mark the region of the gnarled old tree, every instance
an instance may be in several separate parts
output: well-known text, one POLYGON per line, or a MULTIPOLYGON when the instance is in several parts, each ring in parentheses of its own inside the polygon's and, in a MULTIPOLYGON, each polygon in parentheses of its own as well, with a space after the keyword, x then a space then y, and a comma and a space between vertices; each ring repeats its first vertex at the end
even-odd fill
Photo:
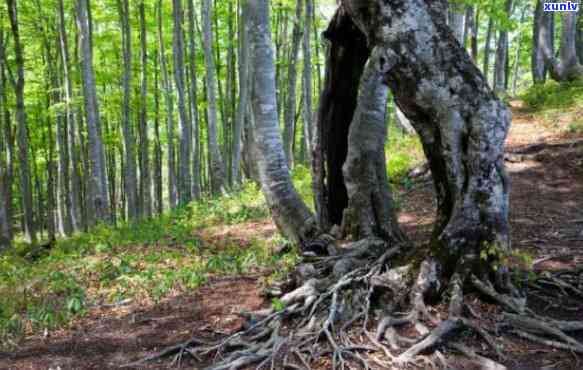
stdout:
POLYGON ((373 361, 381 368, 395 368, 422 359, 433 363, 432 357, 419 355, 443 343, 479 361, 486 368, 505 368, 450 339, 449 334, 463 328, 473 331, 499 353, 491 332, 502 327, 524 337, 559 348, 583 352, 583 345, 566 333, 583 329, 583 323, 561 322, 540 317, 525 307, 525 301, 509 279, 507 268, 493 269, 510 250, 508 219, 509 186, 504 167, 504 144, 511 120, 506 105, 498 99, 448 27, 442 2, 431 0, 343 0, 325 34, 329 42, 325 88, 321 98, 314 159, 319 228, 292 188, 277 125, 274 64, 269 29, 267 0, 248 0, 254 72, 253 99, 255 148, 262 186, 278 226, 304 246, 304 259, 292 278, 295 288, 279 297, 284 309, 249 313, 250 320, 245 329, 215 343, 194 338, 148 359, 173 353, 199 355, 214 353, 219 360, 210 369, 242 369, 254 365, 276 368, 309 368, 323 356, 331 356, 333 369, 368 368, 373 361), (384 152, 386 129, 386 106, 389 88, 402 112, 409 118, 420 137, 432 171, 438 205, 437 218, 429 248, 413 246, 399 228, 389 190, 384 152), (469 287, 500 305, 505 314, 490 318, 486 326, 473 319, 479 314, 463 298, 469 287), (346 244, 330 242, 323 249, 308 248, 332 240, 320 234, 334 225, 343 225, 334 235, 352 236, 346 244), (449 311, 435 317, 426 305, 426 299, 448 297, 449 311), (415 339, 398 334, 403 325, 419 332, 415 339), (473 317, 464 315, 466 306, 473 317))

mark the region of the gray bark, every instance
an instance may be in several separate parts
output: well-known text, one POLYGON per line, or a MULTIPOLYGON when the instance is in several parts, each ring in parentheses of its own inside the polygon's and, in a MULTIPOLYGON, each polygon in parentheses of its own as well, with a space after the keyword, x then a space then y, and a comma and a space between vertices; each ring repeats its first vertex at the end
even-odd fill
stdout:
POLYGON ((448 13, 448 22, 449 26, 453 33, 457 41, 463 46, 464 44, 465 17, 465 5, 454 2, 449 2, 448 13))
POLYGON ((64 11, 63 0, 59 0, 59 40, 60 44, 63 73, 65 100, 67 145, 70 166, 69 177, 70 181, 68 197, 69 197, 70 212, 72 231, 77 232, 83 228, 83 223, 80 206, 82 201, 81 196, 81 176, 79 172, 79 168, 80 160, 78 150, 78 146, 75 109, 73 105, 73 96, 74 94, 70 68, 70 61, 68 41, 66 30, 64 11))
POLYGON ((543 48, 545 44, 550 44, 550 40, 544 40, 543 37, 550 37, 550 32, 544 32, 544 28, 549 26, 548 23, 544 25, 544 22, 548 22, 550 18, 543 10, 544 4, 544 0, 538 0, 535 9, 533 23, 533 43, 531 59, 531 70, 534 83, 544 83, 546 79, 547 70, 544 57, 543 48))
POLYGON ((173 0, 173 18, 174 22, 173 43, 174 77, 178 98, 178 108, 180 149, 178 163, 178 181, 179 203, 182 207, 192 200, 192 177, 191 173, 192 133, 192 127, 191 122, 187 113, 185 85, 184 46, 183 19, 182 0, 173 0))
POLYGON ((150 172, 150 165, 148 127, 148 119, 147 115, 148 107, 148 60, 146 23, 144 2, 142 1, 139 5, 140 33, 141 49, 141 77, 140 100, 139 132, 140 136, 140 141, 139 145, 140 151, 140 197, 140 211, 143 217, 150 218, 152 215, 152 184, 150 172))
POLYGON ((17 7, 15 0, 8 0, 6 2, 9 14, 10 24, 13 36, 17 74, 15 89, 16 101, 17 141, 19 150, 18 152, 19 160, 20 188, 22 196, 22 203, 24 215, 23 226, 24 239, 29 243, 36 243, 36 227, 33 212, 33 200, 31 176, 30 172, 29 157, 28 125, 24 97, 24 89, 25 85, 23 52, 20 38, 17 7))
POLYGON ((174 131, 174 110, 173 87, 172 83, 169 77, 163 31, 162 24, 163 26, 162 15, 163 9, 162 4, 162 0, 158 1, 158 28, 160 63, 162 78, 162 86, 164 93, 166 109, 167 148, 168 192, 168 196, 170 208, 175 208, 177 205, 177 190, 176 175, 175 154, 174 131))
POLYGON ((494 31, 493 32, 494 25, 492 17, 489 18, 487 29, 487 34, 485 42, 484 52, 484 56, 482 72, 487 83, 488 79, 490 66, 491 44, 494 31))
POLYGON ((88 0, 77 0, 77 22, 79 30, 82 58, 82 75, 85 109, 88 137, 90 168, 90 183, 89 196, 91 209, 87 211, 92 213, 96 221, 101 222, 107 222, 110 220, 108 191, 105 167, 105 157, 103 144, 102 140, 101 129, 93 63, 93 56, 91 36, 91 24, 89 16, 88 0))
POLYGON ((577 29, 576 44, 577 54, 579 59, 579 63, 583 65, 583 10, 579 9, 578 24, 577 29))
POLYGON ((488 262, 480 259, 480 253, 484 247, 494 245, 504 251, 510 248, 508 218, 509 186, 504 166, 504 142, 509 128, 511 115, 507 107, 497 98, 462 47, 448 36, 449 32, 440 15, 432 11, 427 0, 412 0, 400 3, 370 0, 368 9, 378 9, 371 14, 361 13, 363 8, 355 5, 360 0, 345 0, 344 3, 357 23, 364 26, 362 30, 379 52, 379 64, 400 108, 409 118, 419 134, 429 161, 436 191, 438 210, 432 243, 435 253, 451 272, 460 260, 479 274, 491 271, 488 262))
POLYGON ((343 171, 349 199, 348 206, 344 214, 343 225, 343 232, 358 239, 370 237, 380 237, 385 240, 398 243, 407 239, 399 227, 388 180, 384 146, 386 141, 387 129, 386 109, 389 90, 384 81, 385 66, 384 56, 379 54, 380 49, 374 49, 364 70, 360 84, 360 91, 357 108, 352 121, 348 138, 348 152, 343 171))
POLYGON ((303 54, 304 58, 303 79, 304 105, 303 115, 304 129, 304 137, 308 164, 311 162, 313 149, 312 145, 313 141, 313 117, 314 113, 312 103, 313 96, 312 73, 311 35, 311 23, 310 21, 313 17, 313 4, 312 0, 305 0, 305 18, 303 36, 303 54))
POLYGON ((128 0, 118 0, 122 38, 123 62, 122 86, 123 90, 122 117, 122 127, 124 143, 125 162, 124 187, 126 195, 127 207, 127 216, 130 221, 135 221, 139 216, 138 192, 136 167, 135 146, 135 137, 131 122, 131 86, 133 69, 132 64, 132 49, 131 45, 132 41, 131 30, 129 18, 129 7, 128 0))
MULTIPOLYGON (((296 5, 296 10, 292 35, 292 43, 288 63, 287 98, 284 113, 284 121, 283 140, 286 157, 289 168, 293 167, 293 148, 296 107, 297 71, 297 64, 299 49, 302 33, 301 25, 302 11, 302 0, 297 0, 296 5)), ((306 18, 305 22, 309 23, 311 21, 306 18)))
POLYGON ((398 127, 399 127, 405 132, 410 135, 416 134, 415 130, 410 121, 399 108, 395 103, 395 120, 398 127))
MULTIPOLYGON (((496 53, 495 68, 495 74, 494 89, 496 93, 501 94, 505 94, 506 92, 507 71, 508 53, 508 31, 504 29, 500 31, 498 41, 496 53)), ((506 0, 505 4, 505 8, 506 16, 510 17, 512 9, 512 0, 506 0)))
POLYGON ((155 111, 154 124, 155 135, 154 150, 154 189, 155 209, 157 214, 160 215, 164 212, 163 193, 163 178, 162 163, 163 159, 162 146, 160 134, 160 102, 158 57, 154 58, 154 107, 155 111))
POLYGON ((4 35, 3 30, 0 30, 0 253, 10 248, 13 240, 11 212, 12 208, 12 187, 13 169, 12 158, 13 152, 10 125, 10 121, 4 119, 6 115, 5 82, 4 76, 5 64, 4 35))
MULTIPOLYGON (((576 46, 577 22, 577 13, 573 12, 566 12, 561 15, 562 21, 561 40, 559 54, 559 58, 555 57, 552 44, 549 42, 554 38, 550 35, 553 31, 551 23, 550 28, 548 22, 542 23, 547 27, 541 27, 543 45, 540 46, 542 50, 546 64, 549 69, 551 77, 557 81, 569 81, 579 79, 583 74, 583 66, 579 63, 576 46)), ((546 17, 552 17, 552 13, 547 13, 546 17)))
MULTIPOLYGON (((520 57, 522 46, 522 34, 519 29, 516 37, 517 41, 516 51, 514 65, 512 91, 513 96, 516 96, 518 85, 518 79, 520 68, 520 57)), ((527 11, 529 8, 529 6, 524 6, 521 13, 520 24, 521 26, 526 16, 527 11)))
POLYGON ((233 183, 238 184, 241 180, 241 176, 240 171, 242 155, 242 135, 249 104, 250 81, 249 80, 249 47, 248 20, 247 7, 242 5, 239 23, 239 88, 239 99, 233 131, 233 154, 231 166, 232 166, 232 177, 233 183))
POLYGON ((189 67, 191 83, 189 85, 190 114, 192 123, 193 149, 192 167, 192 174, 193 178, 192 185, 192 194, 195 199, 199 199, 201 194, 200 183, 200 144, 199 135, 200 125, 198 116, 197 95, 197 88, 196 58, 195 35, 195 29, 194 0, 187 0, 188 4, 188 24, 189 46, 189 67))
POLYGON ((218 121, 217 114, 217 96, 216 92, 217 84, 216 70, 213 52, 213 47, 211 23, 212 13, 211 4, 210 0, 203 0, 202 5, 203 41, 204 54, 206 69, 206 83, 208 106, 207 112, 208 116, 208 148, 210 168, 211 184, 211 189, 214 194, 225 192, 226 178, 225 166, 222 157, 218 141, 217 128, 218 121))
POLYGON ((318 232, 314 217, 294 188, 286 162, 278 121, 278 114, 276 96, 275 68, 270 29, 268 0, 248 0, 247 5, 249 9, 250 35, 252 50, 254 71, 253 76, 252 104, 255 121, 254 132, 255 137, 254 146, 261 185, 268 205, 275 221, 281 232, 292 241, 298 243, 303 243, 316 237, 318 232))

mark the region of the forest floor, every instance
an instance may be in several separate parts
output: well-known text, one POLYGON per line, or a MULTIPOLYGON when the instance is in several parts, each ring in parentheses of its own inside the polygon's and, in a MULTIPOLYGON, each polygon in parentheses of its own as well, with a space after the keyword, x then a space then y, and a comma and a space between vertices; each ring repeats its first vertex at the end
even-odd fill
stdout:
MULTIPOLYGON (((265 279, 273 273, 273 268, 265 267, 248 274, 210 277, 201 287, 190 292, 180 292, 157 303, 127 302, 114 306, 95 307, 63 329, 26 338, 15 351, 0 354, 0 369, 106 369, 119 367, 189 338, 194 334, 201 337, 220 337, 238 330, 245 321, 237 314, 243 310, 250 311, 269 306, 273 303, 262 296, 265 279)), ((563 268, 583 263, 583 132, 573 128, 573 122, 583 116, 583 107, 572 110, 567 114, 556 113, 546 119, 534 114, 519 101, 512 101, 514 119, 508 142, 508 169, 512 182, 511 207, 511 222, 514 247, 529 257, 535 271, 563 268)), ((508 359, 504 362, 508 369, 583 369, 583 358, 507 336, 502 344, 508 359)), ((417 242, 425 242, 430 234, 435 211, 432 183, 426 179, 418 179, 406 190, 401 190, 399 196, 401 207, 400 220, 408 234, 417 242)), ((267 219, 225 226, 213 226, 197 232, 207 245, 220 247, 225 241, 234 242, 244 248, 252 244, 253 239, 259 237, 271 238, 277 233, 272 223, 267 219)), ((567 297, 553 306, 531 295, 528 303, 537 311, 564 320, 583 320, 583 306, 567 297)), ((171 368, 173 364, 171 358, 140 366, 148 369, 171 368)), ((456 358, 454 354, 446 353, 454 369, 470 369, 462 358, 456 358)), ((497 309, 484 306, 484 311, 497 309)))

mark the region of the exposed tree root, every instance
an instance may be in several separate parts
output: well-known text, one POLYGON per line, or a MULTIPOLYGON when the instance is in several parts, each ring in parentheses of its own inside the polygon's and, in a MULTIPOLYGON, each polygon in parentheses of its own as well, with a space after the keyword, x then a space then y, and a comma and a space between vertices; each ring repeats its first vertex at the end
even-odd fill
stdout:
MULTIPOLYGON (((398 368, 413 364, 428 368, 446 368, 447 359, 438 351, 441 347, 459 352, 486 369, 503 370, 505 357, 500 351, 496 337, 505 333, 510 334, 557 349, 583 353, 583 345, 568 333, 583 330, 583 322, 558 321, 538 316, 526 307, 525 300, 514 294, 503 294, 488 281, 467 273, 462 268, 452 275, 444 290, 438 262, 430 257, 418 264, 392 266, 397 261, 406 260, 400 247, 388 249, 386 243, 377 239, 366 239, 342 248, 335 257, 308 257, 297 275, 297 288, 280 297, 285 309, 278 311, 269 310, 248 314, 248 324, 245 329, 217 342, 209 342, 195 338, 127 366, 136 366, 142 363, 173 355, 178 364, 186 354, 200 363, 202 359, 213 364, 206 370, 267 369, 311 369, 323 363, 330 369, 362 368, 398 368), (472 288, 501 307, 500 315, 488 315, 487 322, 464 301, 464 289, 472 288), (472 332, 487 343, 495 355, 490 358, 456 341, 456 334, 463 330, 472 332), (427 304, 429 297, 448 296, 447 318, 443 318, 427 304)), ((572 293, 579 289, 568 276, 575 276, 578 280, 580 271, 543 277, 548 281, 572 293)))

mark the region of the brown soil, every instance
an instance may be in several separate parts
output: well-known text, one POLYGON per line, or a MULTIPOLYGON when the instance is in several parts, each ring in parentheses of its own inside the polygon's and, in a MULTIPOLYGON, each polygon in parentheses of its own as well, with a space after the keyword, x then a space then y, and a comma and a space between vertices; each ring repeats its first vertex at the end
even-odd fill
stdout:
MULTIPOLYGON (((212 279, 206 286, 191 294, 172 297, 157 305, 145 306, 131 304, 126 307, 92 309, 87 316, 74 323, 68 329, 50 333, 48 337, 38 336, 27 338, 16 352, 0 353, 0 369, 101 369, 116 368, 194 336, 213 338, 237 331, 244 321, 236 314, 242 310, 255 310, 270 304, 261 297, 260 281, 264 274, 212 279)), ((508 151, 529 153, 523 160, 507 164, 513 187, 511 198, 511 221, 514 246, 533 255, 536 270, 565 268, 583 262, 583 142, 557 135, 555 130, 537 122, 519 107, 514 107, 515 117, 508 143, 508 151)), ((583 369, 583 360, 572 354, 554 350, 506 336, 503 341, 504 351, 509 357, 505 363, 509 369, 583 369)), ((428 240, 435 210, 431 183, 419 181, 412 191, 402 191, 401 198, 403 207, 400 219, 409 235, 416 241, 428 240)), ((262 221, 251 224, 209 229, 198 232, 209 245, 214 243, 223 247, 227 244, 248 245, 253 238, 272 237, 275 230, 271 222, 262 221), (220 245, 219 240, 229 241, 220 245)), ((570 306, 574 302, 559 302, 559 308, 549 309, 547 304, 531 296, 530 304, 535 310, 560 319, 583 320, 583 306, 575 311, 560 308, 570 306)), ((455 369, 473 369, 468 362, 452 353, 446 353, 455 369)), ((149 369, 172 368, 171 358, 139 367, 149 369)), ((480 311, 495 313, 495 305, 482 304, 480 311)), ((483 344, 471 336, 464 341, 480 348, 483 344)))

